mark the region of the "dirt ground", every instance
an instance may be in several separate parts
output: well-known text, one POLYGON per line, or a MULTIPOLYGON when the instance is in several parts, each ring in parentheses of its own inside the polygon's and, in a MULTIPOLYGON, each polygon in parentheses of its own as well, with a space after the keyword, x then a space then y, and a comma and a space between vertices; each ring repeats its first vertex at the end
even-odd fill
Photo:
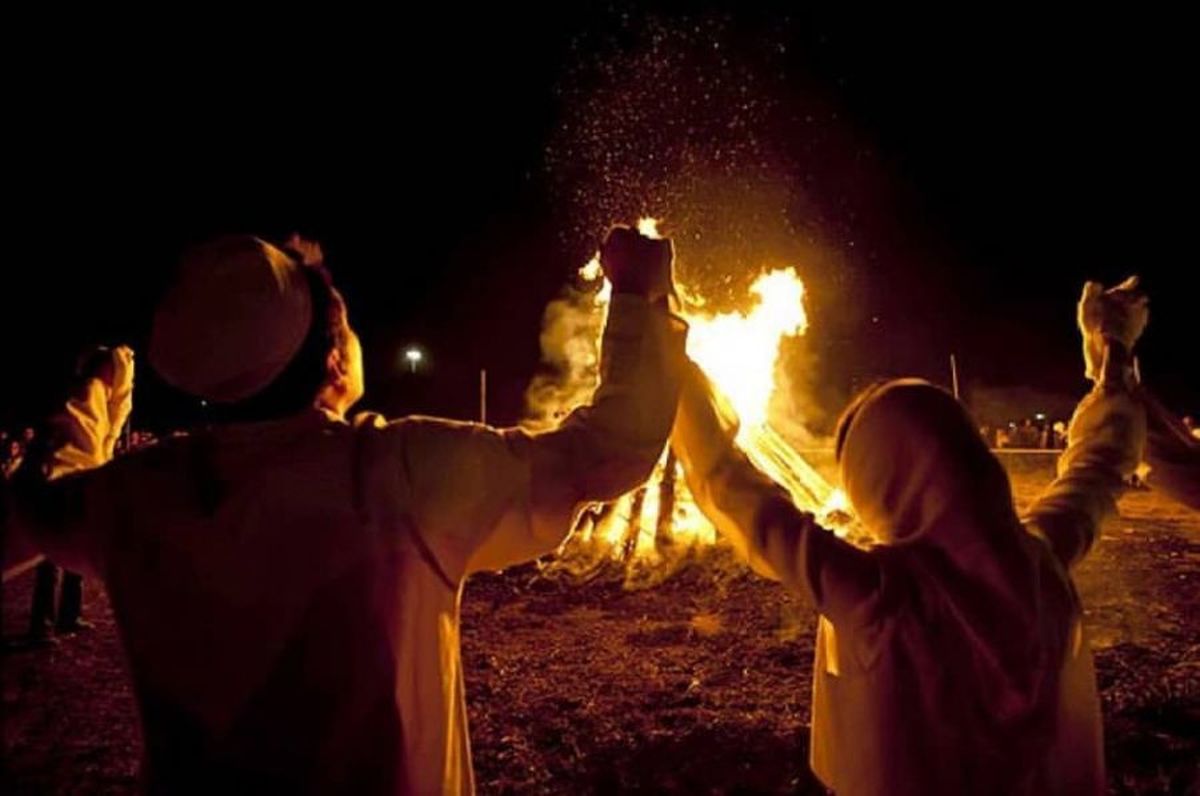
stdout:
MULTIPOLYGON (((532 566, 472 579, 463 598, 464 653, 476 770, 481 793, 823 793, 806 764, 814 613, 804 603, 743 570, 707 560, 685 569, 653 590, 625 591, 617 580, 600 577, 584 585, 546 576, 532 566)), ((1108 526, 1096 549, 1076 574, 1097 659, 1103 703, 1111 793, 1183 793, 1200 791, 1200 518, 1150 493, 1134 493, 1123 502, 1124 517, 1108 526)), ((3 767, 0 791, 7 793, 130 793, 134 788, 139 744, 134 703, 112 618, 102 590, 88 583, 88 612, 97 627, 51 647, 3 653, 3 767)), ((1049 457, 1024 457, 1008 461, 1019 503, 1029 500, 1049 476, 1049 457)), ((4 586, 3 627, 6 638, 24 629, 31 579, 27 574, 4 586)))

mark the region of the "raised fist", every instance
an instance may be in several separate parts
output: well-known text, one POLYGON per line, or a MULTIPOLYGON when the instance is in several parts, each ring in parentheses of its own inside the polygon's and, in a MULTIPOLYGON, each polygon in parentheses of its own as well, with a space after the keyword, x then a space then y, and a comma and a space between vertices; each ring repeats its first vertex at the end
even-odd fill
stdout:
POLYGON ((673 294, 673 246, 670 240, 648 237, 631 228, 619 226, 611 230, 600 250, 600 261, 606 275, 612 284, 614 292, 639 295, 654 303, 673 294))

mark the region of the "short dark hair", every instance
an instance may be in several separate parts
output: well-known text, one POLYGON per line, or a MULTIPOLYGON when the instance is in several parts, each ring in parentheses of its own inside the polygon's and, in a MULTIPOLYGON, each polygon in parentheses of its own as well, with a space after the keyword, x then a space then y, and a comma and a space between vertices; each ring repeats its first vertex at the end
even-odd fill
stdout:
POLYGON ((321 266, 305 266, 302 270, 309 288, 312 310, 310 328, 299 349, 285 368, 266 388, 250 397, 232 404, 211 406, 211 418, 220 422, 245 422, 267 420, 296 413, 311 406, 328 378, 328 357, 332 351, 346 351, 349 343, 346 305, 341 295, 333 286, 329 273, 321 266))

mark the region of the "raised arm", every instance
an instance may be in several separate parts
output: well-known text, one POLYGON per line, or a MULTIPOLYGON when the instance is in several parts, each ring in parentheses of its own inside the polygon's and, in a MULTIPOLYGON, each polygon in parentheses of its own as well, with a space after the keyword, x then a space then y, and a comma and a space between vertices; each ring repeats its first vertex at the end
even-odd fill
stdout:
POLYGON ((1083 335, 1088 377, 1094 380, 1095 386, 1077 407, 1068 431, 1068 447, 1058 462, 1057 477, 1029 511, 1025 521, 1028 528, 1046 539, 1060 560, 1068 567, 1080 562, 1089 551, 1105 519, 1116 512, 1116 502, 1124 488, 1125 478, 1133 473, 1141 457, 1146 435, 1145 409, 1133 393, 1131 349, 1146 325, 1145 301, 1133 292, 1137 281, 1130 281, 1104 294, 1096 283, 1089 283, 1080 302, 1079 321, 1083 335))
POLYGON ((555 429, 541 433, 422 418, 399 421, 387 430, 404 471, 399 481, 408 492, 400 501, 410 507, 412 525, 452 582, 472 571, 499 568, 552 552, 565 538, 586 503, 613 499, 647 479, 664 448, 674 417, 684 355, 685 325, 668 312, 665 299, 670 283, 670 249, 667 241, 626 240, 627 250, 612 254, 606 265, 615 287, 602 343, 600 383, 590 404, 573 412, 555 429), (642 269, 642 273, 624 274, 620 269, 625 265, 642 269))
POLYGON ((690 362, 685 376, 671 444, 683 465, 689 487, 702 510, 727 540, 747 558, 756 572, 780 581, 794 592, 807 595, 817 609, 834 620, 854 615, 879 591, 880 575, 875 557, 843 540, 818 524, 812 514, 798 510, 786 490, 757 469, 734 443, 738 421, 696 365, 690 362))
POLYGON ((99 372, 83 374, 79 385, 64 405, 46 424, 46 428, 7 488, 8 515, 4 543, 5 568, 18 565, 25 559, 42 552, 74 570, 92 573, 95 565, 92 555, 107 519, 108 497, 99 479, 89 473, 112 459, 116 440, 131 412, 134 366, 132 350, 121 346, 108 353, 99 372))

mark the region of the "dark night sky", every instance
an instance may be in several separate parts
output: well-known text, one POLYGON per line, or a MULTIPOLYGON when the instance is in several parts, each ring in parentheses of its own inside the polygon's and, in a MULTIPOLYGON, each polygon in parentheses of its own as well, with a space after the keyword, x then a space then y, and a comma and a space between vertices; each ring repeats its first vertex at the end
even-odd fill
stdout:
MULTIPOLYGON (((477 367, 491 369, 499 419, 514 420, 536 361, 540 311, 595 242, 569 233, 544 150, 565 113, 561 83, 582 57, 571 41, 638 26, 644 12, 606 5, 536 13, 446 6, 387 21, 308 19, 271 30, 246 20, 186 19, 151 37, 129 20, 76 21, 73 31, 30 24, 12 77, 18 91, 9 112, 9 247, 1 285, 5 374, 0 421, 11 425, 45 410, 79 345, 90 340, 143 342, 154 293, 183 245, 221 231, 303 232, 320 238, 368 350, 369 408, 471 416, 477 367), (415 340, 431 351, 433 369, 415 378, 396 368, 398 351, 415 340)), ((1194 62, 1182 19, 1031 12, 1001 16, 877 16, 862 10, 832 14, 783 3, 746 9, 670 4, 652 13, 660 26, 716 16, 729 19, 738 47, 753 51, 757 40, 787 43, 776 63, 788 102, 816 102, 839 120, 821 134, 845 137, 844 162, 867 152, 869 170, 826 158, 792 133, 782 144, 811 176, 808 189, 830 239, 853 241, 839 304, 826 303, 816 345, 833 381, 847 382, 853 373, 910 373, 941 378, 947 352, 957 350, 971 382, 1075 394, 1083 390, 1071 309, 1083 280, 1142 273, 1154 307, 1142 355, 1146 373, 1179 410, 1200 411, 1200 384, 1182 353, 1196 337, 1191 304, 1200 293, 1191 243, 1197 173, 1194 62)), ((144 371, 138 412, 151 421, 169 413, 144 371)))

